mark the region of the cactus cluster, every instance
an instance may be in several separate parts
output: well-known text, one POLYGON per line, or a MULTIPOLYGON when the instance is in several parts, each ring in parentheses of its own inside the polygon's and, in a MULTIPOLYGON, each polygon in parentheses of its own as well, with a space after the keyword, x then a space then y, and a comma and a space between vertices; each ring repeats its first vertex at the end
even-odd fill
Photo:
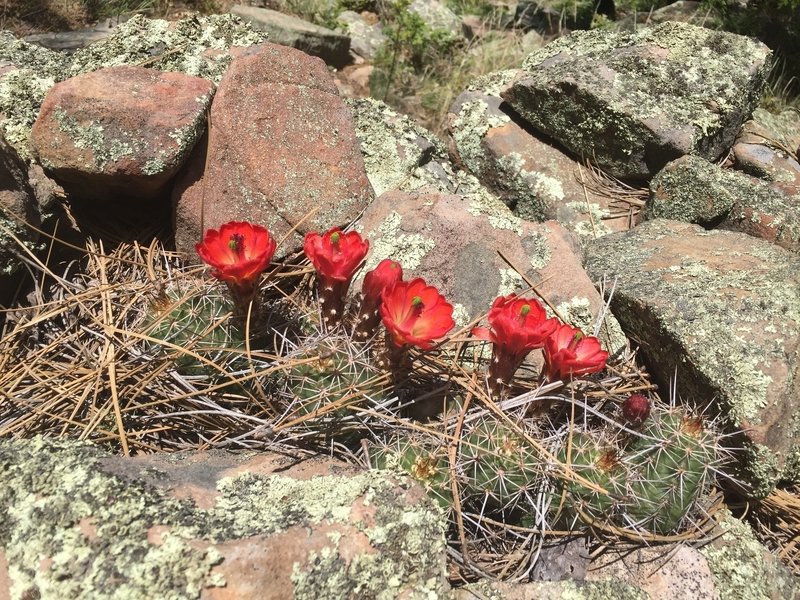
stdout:
POLYGON ((369 461, 372 468, 381 469, 397 470, 407 473, 423 487, 431 498, 445 510, 453 508, 452 479, 452 472, 446 446, 434 441, 425 442, 413 437, 395 437, 385 444, 371 447, 369 453, 369 461))
POLYGON ((284 397, 290 399, 289 410, 294 415, 310 415, 317 426, 321 423, 340 421, 354 414, 350 407, 367 399, 374 401, 381 399, 386 387, 386 377, 370 358, 366 347, 352 340, 349 335, 341 332, 318 333, 297 341, 297 350, 291 355, 285 375, 284 397))
POLYGON ((705 426, 701 418, 682 410, 671 409, 659 412, 647 421, 636 436, 615 435, 613 440, 605 440, 589 432, 573 433, 569 438, 569 453, 566 447, 558 454, 559 462, 569 465, 572 471, 594 486, 590 487, 574 478, 565 478, 560 488, 566 492, 566 505, 556 507, 561 521, 584 519, 591 523, 597 521, 659 534, 668 534, 677 531, 695 507, 711 480, 711 475, 726 458, 726 452, 720 445, 718 433, 705 426))
POLYGON ((231 316, 232 306, 229 297, 217 288, 208 289, 204 286, 176 285, 164 291, 163 296, 149 303, 148 311, 143 320, 142 331, 148 338, 148 349, 152 352, 166 352, 174 355, 174 364, 178 372, 184 375, 201 375, 216 376, 221 372, 221 366, 241 357, 241 350, 244 346, 244 337, 240 327, 231 316))
POLYGON ((489 415, 464 424, 454 464, 448 458, 447 447, 430 442, 425 444, 396 436, 371 448, 369 456, 372 467, 401 469, 421 483, 441 506, 452 507, 452 477, 456 476, 462 506, 502 516, 505 521, 527 522, 526 512, 531 511, 537 497, 550 496, 550 524, 567 530, 584 525, 608 524, 636 531, 667 535, 679 531, 697 507, 712 480, 710 476, 727 457, 713 428, 706 427, 701 419, 683 410, 659 408, 637 434, 613 427, 580 431, 567 430, 557 440, 553 455, 559 464, 548 472, 539 452, 518 432, 489 415))

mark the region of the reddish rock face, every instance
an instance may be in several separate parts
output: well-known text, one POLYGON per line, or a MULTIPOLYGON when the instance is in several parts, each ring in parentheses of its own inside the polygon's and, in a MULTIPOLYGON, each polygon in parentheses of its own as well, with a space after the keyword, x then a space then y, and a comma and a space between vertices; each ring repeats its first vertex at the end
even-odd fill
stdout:
POLYGON ((194 256, 194 246, 203 230, 233 220, 247 220, 268 227, 277 240, 290 236, 278 249, 277 256, 282 256, 302 246, 302 234, 310 230, 325 231, 336 225, 343 226, 356 218, 372 198, 373 192, 367 178, 349 110, 340 97, 324 63, 297 50, 272 44, 264 44, 240 50, 220 84, 211 109, 212 124, 207 153, 198 151, 193 158, 189 171, 176 187, 176 242, 178 249, 194 256), (299 224, 313 210, 313 216, 299 224))
POLYGON ((202 78, 132 66, 117 66, 74 77, 57 84, 49 91, 31 134, 31 144, 36 155, 49 174, 59 181, 72 197, 114 202, 124 199, 148 200, 158 197, 186 160, 204 126, 205 112, 213 94, 214 84, 202 78))
MULTIPOLYGON (((406 281, 419 276, 435 287, 454 305, 457 327, 488 311, 495 297, 528 288, 523 280, 497 251, 504 255, 570 323, 583 329, 592 325, 603 304, 603 300, 582 268, 580 254, 572 235, 556 222, 530 223, 514 217, 502 203, 492 206, 477 203, 474 198, 438 193, 418 193, 386 192, 366 210, 362 220, 363 233, 371 244, 367 262, 367 270, 386 257, 401 263, 406 281)), ((624 343, 616 323, 611 317, 600 332, 604 347, 614 352, 624 343), (607 347, 611 339, 614 347, 607 347)))

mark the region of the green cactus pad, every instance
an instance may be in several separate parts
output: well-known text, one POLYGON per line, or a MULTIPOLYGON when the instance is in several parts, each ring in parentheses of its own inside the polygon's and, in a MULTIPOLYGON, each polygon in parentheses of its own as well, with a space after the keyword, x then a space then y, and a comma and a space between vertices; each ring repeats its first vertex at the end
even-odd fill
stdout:
POLYGON ((460 448, 460 455, 465 477, 464 492, 466 497, 476 497, 482 500, 487 499, 494 505, 506 510, 515 508, 528 491, 540 484, 543 475, 540 463, 534 451, 525 439, 507 426, 492 419, 485 418, 478 421, 462 433, 460 448))
POLYGON ((373 468, 382 469, 399 470, 409 475, 423 486, 429 496, 437 502, 443 509, 450 509, 453 505, 453 499, 451 483, 452 474, 446 446, 431 444, 426 444, 418 440, 407 438, 393 438, 383 445, 370 447, 368 454, 370 464, 373 468))

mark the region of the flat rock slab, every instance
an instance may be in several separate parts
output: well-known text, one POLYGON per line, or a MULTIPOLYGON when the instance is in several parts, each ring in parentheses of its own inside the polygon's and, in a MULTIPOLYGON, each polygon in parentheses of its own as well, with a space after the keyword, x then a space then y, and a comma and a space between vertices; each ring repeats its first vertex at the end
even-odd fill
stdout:
POLYGON ((773 242, 793 252, 800 252, 800 190, 792 197, 773 185, 730 169, 724 169, 699 157, 687 156, 670 163, 651 180, 651 195, 645 211, 646 218, 663 218, 695 223, 707 226, 718 225, 723 228, 741 232, 773 242))
POLYGON ((270 42, 295 48, 314 56, 321 58, 328 64, 337 67, 342 67, 350 62, 350 49, 351 41, 348 35, 319 26, 299 18, 266 8, 244 5, 234 5, 230 10, 231 14, 236 15, 252 25, 255 29, 265 32, 268 36, 270 42))
POLYGON ((793 110, 787 109, 776 115, 759 108, 754 111, 753 119, 745 123, 733 149, 736 168, 772 183, 773 187, 791 195, 800 195, 800 162, 798 162, 798 150, 800 150, 800 114, 793 110))
POLYGON ((267 227, 277 239, 290 236, 276 254, 279 258, 301 247, 303 233, 313 230, 323 231, 335 226, 343 226, 354 220, 372 199, 373 192, 367 177, 349 109, 339 95, 323 61, 292 48, 268 43, 240 50, 220 84, 211 109, 212 128, 207 148, 196 152, 185 175, 176 185, 176 244, 178 249, 195 258, 194 245, 201 237, 201 229, 216 228, 230 220, 248 220, 267 227), (294 233, 290 231, 314 210, 313 214, 294 233))
POLYGON ((205 128, 205 113, 211 102, 215 86, 207 80, 178 73, 132 66, 117 66, 70 78, 57 84, 48 92, 31 133, 31 145, 39 161, 50 175, 59 182, 72 197, 114 203, 123 200, 147 200, 157 198, 185 162, 205 128))
POLYGON ((65 598, 157 598, 217 600, 282 600, 286 598, 436 598, 446 596, 444 522, 421 488, 376 471, 362 472, 330 459, 301 460, 271 453, 185 453, 134 458, 111 457, 88 443, 39 439, 0 441, 0 466, 4 483, 0 488, 0 597, 58 600, 65 598))
POLYGON ((750 38, 682 23, 669 22, 634 33, 615 33, 603 30, 574 32, 529 55, 523 65, 523 71, 501 94, 530 124, 575 153, 584 155, 612 175, 621 178, 644 179, 654 174, 666 163, 686 154, 696 154, 712 161, 730 148, 741 126, 758 102, 769 66, 770 50, 763 44, 750 38))
POLYGON ((751 495, 763 498, 779 479, 800 480, 800 358, 800 257, 770 243, 737 232, 706 230, 694 225, 661 219, 645 222, 629 232, 602 237, 588 245, 586 267, 591 277, 617 277, 611 309, 626 331, 639 341, 650 370, 667 391, 677 368, 677 395, 688 403, 726 416, 730 427, 744 432, 745 451, 737 454, 744 466, 740 477, 751 485, 751 495))
MULTIPOLYGON (((556 308, 565 320, 590 334, 604 302, 581 266, 580 254, 571 234, 556 222, 530 223, 515 217, 501 202, 422 189, 412 193, 388 192, 379 197, 365 212, 359 227, 371 243, 365 271, 372 268, 383 258, 392 258, 403 266, 405 278, 422 277, 437 288, 454 306, 454 317, 457 325, 463 326, 487 311, 497 296, 521 291, 527 287, 523 279, 499 254, 498 249, 519 269, 556 308)), ((599 331, 606 349, 613 353, 626 346, 626 341, 616 321, 609 314, 599 331)))

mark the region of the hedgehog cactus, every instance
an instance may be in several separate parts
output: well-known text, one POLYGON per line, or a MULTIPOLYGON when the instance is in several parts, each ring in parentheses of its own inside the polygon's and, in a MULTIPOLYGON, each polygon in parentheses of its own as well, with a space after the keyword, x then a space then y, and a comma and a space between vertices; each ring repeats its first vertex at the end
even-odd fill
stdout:
POLYGON ((701 418, 678 411, 670 411, 649 422, 642 431, 643 437, 636 439, 624 460, 638 473, 631 483, 631 502, 628 510, 629 516, 636 525, 644 529, 663 534, 675 531, 694 506, 710 480, 711 470, 718 465, 722 457, 717 435, 705 427, 701 418))
POLYGON ((220 369, 198 358, 198 355, 219 366, 242 354, 236 350, 244 347, 243 333, 230 316, 233 306, 222 290, 199 288, 183 290, 176 288, 167 291, 164 297, 151 304, 144 321, 144 333, 151 338, 148 342, 152 349, 162 348, 168 352, 175 352, 174 362, 178 371, 185 375, 219 375, 220 369), (186 351, 178 351, 176 347, 186 351))
POLYGON ((510 510, 516 507, 528 491, 539 485, 542 480, 542 471, 535 453, 525 439, 507 426, 488 417, 478 421, 469 430, 462 433, 460 448, 460 463, 463 468, 465 478, 463 486, 464 497, 476 497, 504 510, 510 510))
POLYGON ((368 455, 370 464, 373 468, 397 470, 405 472, 418 482, 425 489, 429 496, 445 509, 450 509, 453 505, 451 470, 446 446, 431 444, 427 444, 412 438, 393 438, 383 445, 370 447, 368 455))
POLYGON ((346 406, 368 397, 373 399, 381 397, 385 386, 383 373, 370 361, 363 346, 355 344, 347 335, 327 334, 302 342, 287 371, 286 392, 292 403, 299 402, 299 406, 289 408, 296 409, 302 414, 316 413, 321 418, 342 418, 353 414, 346 406))
POLYGON ((568 465, 573 472, 597 488, 591 488, 578 481, 566 481, 564 486, 569 494, 568 500, 575 511, 568 510, 563 514, 572 517, 582 514, 593 520, 607 521, 620 511, 624 503, 626 482, 628 471, 620 460, 615 445, 587 432, 572 433, 571 440, 565 440, 564 446, 557 456, 560 463, 568 465))

